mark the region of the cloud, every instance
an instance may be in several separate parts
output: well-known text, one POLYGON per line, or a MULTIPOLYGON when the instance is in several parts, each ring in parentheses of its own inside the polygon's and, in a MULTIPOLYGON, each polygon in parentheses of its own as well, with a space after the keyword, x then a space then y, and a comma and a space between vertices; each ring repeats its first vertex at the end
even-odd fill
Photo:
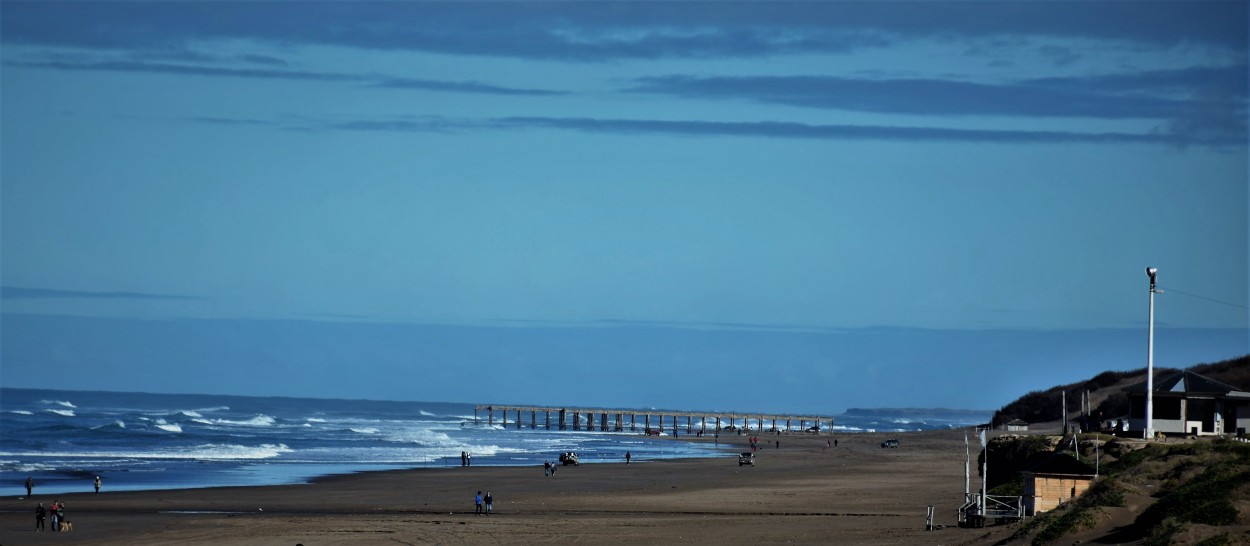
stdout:
POLYGON ((1184 110, 1184 101, 1161 97, 1100 94, 1064 86, 1031 85, 1018 83, 991 84, 939 79, 889 79, 883 80, 819 76, 764 76, 718 77, 661 76, 640 78, 639 85, 626 90, 631 92, 666 95, 694 99, 734 99, 806 107, 897 114, 947 116, 952 115, 987 115, 1053 117, 1085 117, 1111 119, 1134 118, 1169 118, 1184 110))
POLYGON ((61 61, 37 62, 33 61, 9 61, 4 64, 10 66, 75 71, 98 71, 152 73, 162 74, 227 77, 327 81, 361 81, 364 77, 353 75, 303 71, 245 68, 213 67, 180 64, 128 61, 73 62, 61 61))
POLYGON ((200 298, 192 296, 156 294, 132 292, 101 292, 15 287, 3 285, 0 289, 0 298, 7 299, 35 299, 58 298, 97 299, 162 299, 191 300, 200 298))
POLYGON ((452 132, 468 130, 523 130, 550 129, 591 133, 633 135, 673 135, 699 137, 745 137, 832 140, 856 140, 1015 143, 1169 144, 1174 145, 1199 144, 1217 146, 1244 144, 1244 140, 1215 136, 1197 141, 1164 131, 1145 134, 1107 132, 1091 133, 1051 131, 957 129, 934 127, 865 125, 823 125, 786 122, 729 122, 583 118, 515 117, 475 119, 432 117, 400 117, 383 119, 324 122, 286 128, 306 130, 384 131, 389 132, 452 132))
MULTIPOLYGON (((371 82, 367 87, 399 89, 416 89, 434 91, 521 96, 546 96, 567 94, 561 91, 506 87, 471 81, 448 81, 400 78, 381 75, 363 75, 264 68, 238 68, 138 61, 81 61, 54 60, 50 61, 6 61, 5 66, 72 71, 98 71, 220 77, 336 82, 371 82)), ((286 64, 279 59, 262 62, 249 55, 248 62, 273 65, 286 64)))
POLYGON ((1246 138, 1247 86, 1246 64, 1083 76, 1041 78, 1002 83, 982 83, 930 78, 890 79, 851 78, 827 76, 777 76, 701 77, 678 75, 639 78, 627 92, 664 95, 696 100, 739 100, 813 108, 928 116, 1081 117, 1099 119, 1132 119, 1159 120, 1159 131, 1189 143, 1244 142, 1246 138))
POLYGON ((576 2, 511 2, 491 4, 488 10, 472 3, 406 2, 222 2, 2 2, 0 37, 5 43, 112 49, 169 49, 212 40, 249 40, 263 43, 323 45, 523 58, 587 61, 672 57, 733 57, 848 52, 905 39, 959 39, 1015 35, 1089 38, 1151 44, 1155 46, 1210 45, 1245 57, 1247 5, 1243 2, 820 2, 798 3, 752 2, 696 3, 576 2))
POLYGON ((504 87, 469 81, 461 82, 454 82, 434 80, 399 78, 385 78, 376 83, 372 86, 397 89, 414 89, 442 91, 507 95, 547 96, 568 94, 561 91, 504 87))

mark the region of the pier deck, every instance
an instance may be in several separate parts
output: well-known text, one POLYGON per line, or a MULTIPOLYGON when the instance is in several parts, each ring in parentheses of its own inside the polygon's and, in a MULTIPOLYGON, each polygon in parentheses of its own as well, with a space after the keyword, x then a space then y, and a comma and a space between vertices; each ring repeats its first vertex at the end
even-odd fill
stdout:
POLYGON ((500 424, 505 427, 525 428, 527 416, 530 429, 543 428, 547 429, 601 431, 636 431, 640 428, 645 432, 678 434, 682 429, 688 434, 701 434, 709 431, 718 432, 726 430, 789 431, 818 433, 832 431, 833 417, 730 412, 709 412, 674 410, 608 409, 600 408, 505 405, 493 404, 474 406, 474 424, 494 425, 497 412, 500 424), (485 412, 485 420, 480 417, 479 412, 485 412))

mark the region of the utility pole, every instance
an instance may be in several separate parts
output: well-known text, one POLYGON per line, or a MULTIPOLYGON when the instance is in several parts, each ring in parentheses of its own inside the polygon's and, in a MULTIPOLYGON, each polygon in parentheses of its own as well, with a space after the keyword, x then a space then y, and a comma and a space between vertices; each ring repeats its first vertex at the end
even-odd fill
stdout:
POLYGON ((1153 420, 1153 357, 1154 335, 1154 295, 1161 292, 1156 289, 1157 273, 1157 268, 1147 267, 1145 271, 1150 280, 1149 289, 1148 334, 1146 404, 1146 420, 1143 434, 1144 439, 1150 440, 1154 437, 1153 420))

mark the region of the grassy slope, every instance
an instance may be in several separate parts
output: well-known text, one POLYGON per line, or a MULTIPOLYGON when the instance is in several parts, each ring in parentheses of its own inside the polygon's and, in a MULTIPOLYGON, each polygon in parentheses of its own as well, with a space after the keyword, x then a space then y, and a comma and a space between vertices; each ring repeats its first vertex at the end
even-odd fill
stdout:
MULTIPOLYGON (((1229 544, 1250 544, 1250 444, 1233 441, 1208 439, 1176 441, 1164 444, 1098 436, 1101 476, 1098 485, 1076 502, 994 534, 1002 539, 999 544, 1112 543, 1224 545, 1229 544)), ((1059 420, 1062 391, 1069 391, 1069 412, 1079 410, 1076 393, 1089 390, 1092 405, 1109 417, 1118 415, 1123 403, 1122 388, 1145 381, 1145 369, 1127 372, 1105 372, 1087 381, 1031 392, 999 410, 994 417, 997 424, 1019 417, 1032 423, 1059 420)), ((1250 354, 1236 359, 1192 366, 1191 371, 1250 392, 1250 354)), ((1028 436, 997 438, 998 451, 1008 458, 999 463, 1000 470, 1008 460, 1027 460, 1027 455, 1069 444, 1056 437, 1028 436)), ((1093 443, 1083 435, 1081 444, 1082 460, 1093 461, 1093 443)), ((1005 483, 1001 492, 1009 495, 1016 486, 1005 483)), ((1156 370, 1158 377, 1170 370, 1156 370)))
MULTIPOLYGON (((1018 418, 1030 423, 1041 423, 1061 420, 1062 393, 1066 391, 1069 414, 1074 414, 1080 409, 1079 394, 1089 390, 1091 406, 1104 417, 1113 419, 1127 413, 1127 400, 1122 391, 1124 387, 1143 382, 1146 378, 1146 369, 1121 372, 1103 372, 1088 380, 1028 393, 995 412, 993 423, 1002 424, 1018 418)), ((1235 359, 1214 363, 1194 365, 1188 369, 1206 377, 1225 383, 1243 390, 1250 391, 1250 354, 1235 359)), ((1177 370, 1158 367, 1155 371, 1156 378, 1177 370)))

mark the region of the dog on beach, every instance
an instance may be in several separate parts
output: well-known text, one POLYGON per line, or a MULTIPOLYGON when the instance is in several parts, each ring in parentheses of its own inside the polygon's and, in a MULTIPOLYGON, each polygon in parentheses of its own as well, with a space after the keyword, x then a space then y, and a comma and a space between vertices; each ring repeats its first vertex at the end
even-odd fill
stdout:
POLYGON ((59 531, 64 532, 72 531, 73 527, 72 523, 68 521, 61 521, 59 525, 60 525, 59 531))

